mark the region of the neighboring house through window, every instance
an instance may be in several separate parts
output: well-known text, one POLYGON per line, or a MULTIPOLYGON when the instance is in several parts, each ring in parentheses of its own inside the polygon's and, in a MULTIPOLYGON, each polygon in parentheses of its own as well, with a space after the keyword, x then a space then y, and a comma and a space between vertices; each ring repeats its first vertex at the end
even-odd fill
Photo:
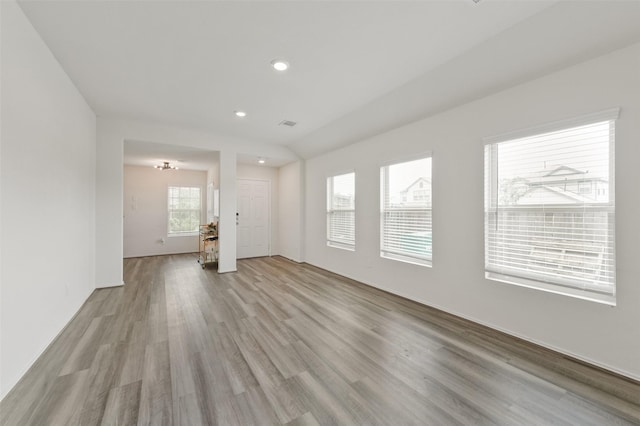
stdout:
POLYGON ((201 201, 201 189, 198 187, 180 187, 170 186, 168 189, 168 235, 172 236, 189 235, 197 234, 199 228, 202 208, 201 201))
POLYGON ((485 147, 485 269, 487 278, 611 304, 615 304, 615 241, 614 162, 614 127, 617 109, 561 123, 556 123, 533 131, 489 139, 485 147))
POLYGON ((381 167, 381 257, 424 265, 431 265, 432 255, 432 215, 431 192, 431 158, 423 158, 405 162, 397 163, 381 167))
POLYGON ((338 175, 327 178, 327 245, 351 250, 355 250, 355 173, 349 173, 338 175))

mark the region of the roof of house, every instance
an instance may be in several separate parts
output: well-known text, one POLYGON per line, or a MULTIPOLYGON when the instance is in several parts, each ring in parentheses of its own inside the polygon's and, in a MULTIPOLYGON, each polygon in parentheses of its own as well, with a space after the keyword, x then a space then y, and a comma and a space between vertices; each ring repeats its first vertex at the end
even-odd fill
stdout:
POLYGON ((567 202, 577 203, 587 203, 595 201, 588 197, 556 187, 548 186, 544 186, 537 186, 530 189, 517 201, 517 205, 540 204, 563 204, 567 202))
POLYGON ((607 182, 607 180, 597 176, 589 175, 589 170, 585 171, 563 165, 555 165, 546 169, 526 174, 520 178, 523 179, 530 184, 550 184, 554 182, 565 182, 578 181, 582 182, 587 181, 600 181, 607 182))
POLYGON ((414 186, 420 182, 425 182, 430 184, 431 182, 430 180, 424 177, 420 177, 417 179, 407 187, 407 188, 402 191, 401 192, 401 193, 405 193, 407 192, 414 186))

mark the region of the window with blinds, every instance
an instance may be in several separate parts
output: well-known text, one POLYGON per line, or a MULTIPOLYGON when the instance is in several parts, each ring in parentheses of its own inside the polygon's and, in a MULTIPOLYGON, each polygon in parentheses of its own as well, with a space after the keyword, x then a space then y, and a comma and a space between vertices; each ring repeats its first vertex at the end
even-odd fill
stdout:
POLYGON ((331 246, 341 248, 355 250, 355 173, 349 173, 330 177, 327 180, 327 244, 331 246))
POLYGON ((432 255, 432 245, 431 158, 423 158, 415 160, 381 167, 381 256, 386 258, 424 265, 431 265, 432 255))
POLYGON ((615 305, 615 243, 614 160, 614 126, 618 113, 616 109, 561 123, 557 123, 529 132, 488 140, 485 146, 485 269, 487 278, 615 305))
POLYGON ((193 235, 198 233, 201 215, 201 189, 198 187, 176 187, 170 186, 168 189, 168 235, 176 236, 179 235, 193 235))

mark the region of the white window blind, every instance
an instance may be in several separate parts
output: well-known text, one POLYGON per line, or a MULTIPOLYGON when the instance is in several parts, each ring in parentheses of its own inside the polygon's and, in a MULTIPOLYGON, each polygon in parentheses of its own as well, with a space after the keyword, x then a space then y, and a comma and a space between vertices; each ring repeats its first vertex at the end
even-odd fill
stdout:
POLYGON ((168 235, 183 235, 194 234, 198 232, 201 215, 201 191, 199 187, 176 187, 170 186, 168 189, 168 235))
POLYGON ((431 266, 432 252, 432 215, 431 192, 431 158, 420 159, 381 167, 381 256, 386 258, 431 266))
POLYGON ((327 178, 327 244, 336 247, 344 248, 353 250, 355 247, 355 172, 331 177, 327 178))
POLYGON ((617 111, 608 113, 595 122, 563 128, 543 133, 490 143, 485 146, 485 270, 488 278, 607 303, 615 304, 615 242, 614 161, 614 127, 617 111))

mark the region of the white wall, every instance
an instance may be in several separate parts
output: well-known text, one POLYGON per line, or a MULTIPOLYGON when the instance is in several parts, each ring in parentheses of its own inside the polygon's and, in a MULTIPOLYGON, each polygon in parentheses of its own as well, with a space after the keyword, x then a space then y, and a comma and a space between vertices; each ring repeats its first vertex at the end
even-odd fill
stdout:
POLYGON ((160 171, 150 167, 124 165, 124 199, 123 203, 124 213, 124 243, 123 250, 125 258, 180 253, 193 253, 198 251, 199 247, 198 236, 168 236, 168 186, 192 186, 201 188, 202 202, 201 218, 200 223, 205 223, 206 217, 206 188, 207 172, 188 170, 160 171))
POLYGON ((279 186, 280 190, 279 205, 279 214, 278 218, 279 226, 279 254, 297 262, 304 261, 303 244, 304 195, 304 161, 298 161, 287 164, 279 169, 279 186))
POLYGON ((124 138, 117 130, 112 128, 98 117, 97 124, 96 147, 96 270, 95 284, 98 288, 115 286, 124 284, 123 277, 123 158, 124 138))
POLYGON ((306 161, 306 200, 305 255, 308 262, 392 292, 499 329, 635 378, 640 379, 640 269, 638 242, 640 238, 640 166, 640 44, 630 47, 527 83, 316 158, 306 161), (621 114, 616 124, 616 177, 617 307, 610 306, 500 283, 484 279, 483 206, 483 137, 603 110, 620 106, 621 114), (386 160, 432 150, 433 159, 433 269, 379 258, 379 166, 386 160), (356 169, 356 252, 351 252, 327 247, 325 241, 325 193, 327 175, 349 169, 356 169))
POLYGON ((246 179, 268 181, 270 184, 271 197, 270 202, 270 229, 271 227, 270 251, 271 255, 279 255, 279 189, 278 168, 257 165, 237 164, 237 179, 246 179))
POLYGON ((0 328, 0 399, 7 393, 73 316, 94 289, 95 259, 95 171, 96 117, 14 1, 2 1, 1 41, 2 130, 1 183, 2 204, 1 233, 1 277, 2 288, 0 328))

